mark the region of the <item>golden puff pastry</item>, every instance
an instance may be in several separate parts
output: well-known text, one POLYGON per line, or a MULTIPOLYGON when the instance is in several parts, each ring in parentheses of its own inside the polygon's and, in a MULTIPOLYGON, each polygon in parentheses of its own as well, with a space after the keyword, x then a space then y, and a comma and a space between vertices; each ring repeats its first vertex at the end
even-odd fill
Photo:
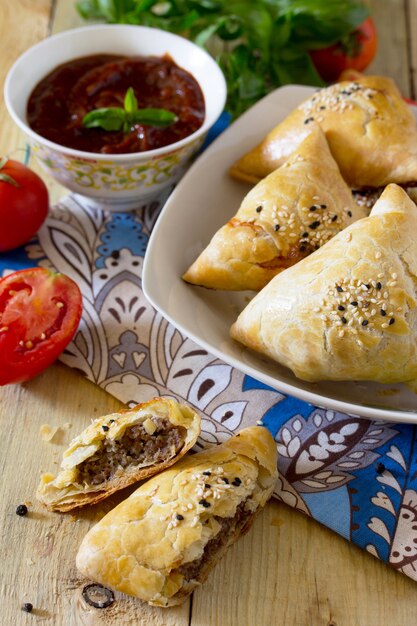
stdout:
POLYGON ((272 280, 245 308, 231 329, 232 337, 249 347, 266 355, 291 369, 297 377, 307 381, 334 380, 364 380, 385 383, 405 383, 416 390, 417 372, 417 313, 416 300, 417 278, 417 207, 399 186, 389 185, 375 205, 370 216, 353 224, 309 257, 272 280))
POLYGON ((256 426, 244 429, 224 443, 188 457, 141 486, 127 499, 110 512, 88 532, 81 545, 76 560, 77 567, 81 573, 93 580, 117 590, 139 598, 153 605, 165 607, 180 604, 199 585, 205 581, 209 573, 230 545, 249 529, 255 517, 272 494, 277 477, 277 453, 275 443, 270 433, 264 428, 256 426))
POLYGON ((233 177, 255 183, 281 165, 298 146, 308 133, 311 123, 318 123, 325 133, 332 153, 346 182, 354 189, 385 186, 389 183, 407 184, 417 182, 417 125, 413 115, 391 79, 377 76, 364 76, 353 81, 344 81, 318 91, 300 105, 282 122, 269 133, 260 144, 240 158, 232 167, 230 171, 233 177))
POLYGON ((65 512, 77 507, 96 503, 122 488, 153 475, 170 466, 183 456, 196 443, 200 430, 200 416, 189 407, 167 398, 155 398, 130 409, 108 415, 97 419, 70 443, 69 448, 64 452, 59 475, 43 474, 36 497, 51 510, 65 512))
POLYGON ((236 215, 216 233, 207 247, 182 277, 188 282, 209 288, 232 290, 258 290, 265 286, 275 275, 303 258, 322 245, 347 225, 367 214, 366 208, 358 206, 353 200, 351 192, 342 177, 336 163, 331 155, 324 135, 320 128, 316 125, 284 165, 259 182, 245 197, 236 215))

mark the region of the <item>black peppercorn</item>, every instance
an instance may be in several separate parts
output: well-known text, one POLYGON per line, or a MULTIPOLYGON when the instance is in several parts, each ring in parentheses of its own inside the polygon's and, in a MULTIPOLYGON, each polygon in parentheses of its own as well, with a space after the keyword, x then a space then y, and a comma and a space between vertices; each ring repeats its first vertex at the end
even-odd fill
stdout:
POLYGON ((21 504, 17 506, 16 511, 15 511, 17 515, 22 516, 23 516, 27 515, 28 511, 28 509, 26 505, 25 504, 21 504))
POLYGON ((22 611, 29 613, 31 613, 33 609, 33 607, 32 603, 24 603, 21 608, 22 608, 22 611))

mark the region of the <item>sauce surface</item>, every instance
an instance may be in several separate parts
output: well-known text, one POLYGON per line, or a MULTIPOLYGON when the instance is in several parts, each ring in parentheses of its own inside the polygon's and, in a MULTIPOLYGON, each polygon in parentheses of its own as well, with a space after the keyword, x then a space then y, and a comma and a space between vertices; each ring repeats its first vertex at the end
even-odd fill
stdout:
POLYGON ((200 87, 192 75, 180 67, 167 55, 160 57, 127 57, 100 54, 76 59, 59 66, 39 82, 30 95, 27 108, 27 118, 29 126, 40 135, 58 144, 83 151, 108 154, 142 152, 174 143, 195 132, 203 123, 205 115, 204 97, 200 87), (84 128, 81 121, 90 110, 107 107, 123 107, 125 94, 129 87, 133 88, 140 108, 163 108, 176 114, 179 120, 164 128, 140 124, 135 124, 129 132, 104 130, 99 128, 84 128))

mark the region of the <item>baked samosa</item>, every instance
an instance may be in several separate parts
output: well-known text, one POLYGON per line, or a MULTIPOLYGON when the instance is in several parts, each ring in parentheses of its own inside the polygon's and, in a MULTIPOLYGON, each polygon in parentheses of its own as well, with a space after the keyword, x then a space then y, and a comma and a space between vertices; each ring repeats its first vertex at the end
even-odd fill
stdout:
POLYGON ((405 383, 417 392, 417 310, 416 303, 417 281, 417 207, 399 186, 389 184, 375 205, 369 217, 360 220, 339 234, 312 255, 273 279, 244 309, 231 329, 231 337, 291 369, 298 378, 308 381, 332 380, 339 381, 363 380, 384 383, 405 383))
POLYGON ((43 474, 37 493, 37 498, 50 510, 64 512, 90 504, 95 504, 120 489, 156 474, 177 461, 194 445, 199 435, 201 418, 191 407, 179 403, 172 399, 158 397, 137 405, 133 408, 98 418, 70 443, 69 448, 64 452, 60 471, 57 476, 50 474, 43 474))
POLYGON ((255 183, 280 166, 305 138, 312 123, 318 123, 325 133, 332 153, 346 182, 354 189, 377 188, 394 182, 404 186, 417 184, 417 126, 415 118, 391 79, 378 76, 364 76, 353 81, 343 81, 316 92, 293 111, 264 138, 262 142, 239 159, 231 168, 230 172, 233 177, 255 183))
POLYGON ((244 429, 221 445, 211 447, 204 451, 190 456, 142 485, 127 499, 111 511, 90 530, 81 544, 76 561, 79 571, 93 580, 157 606, 165 607, 181 604, 196 587, 205 581, 209 573, 232 543, 249 530, 255 518, 272 494, 277 478, 277 448, 272 436, 266 428, 255 426, 244 429))
POLYGON ((344 181, 330 152, 324 134, 317 125, 309 129, 309 134, 284 165, 259 182, 246 196, 235 216, 216 233, 206 248, 183 276, 185 281, 208 288, 230 290, 258 290, 265 286, 274 276, 289 266, 293 265, 319 247, 352 222, 367 215, 366 207, 359 207, 353 200, 351 192, 344 181))

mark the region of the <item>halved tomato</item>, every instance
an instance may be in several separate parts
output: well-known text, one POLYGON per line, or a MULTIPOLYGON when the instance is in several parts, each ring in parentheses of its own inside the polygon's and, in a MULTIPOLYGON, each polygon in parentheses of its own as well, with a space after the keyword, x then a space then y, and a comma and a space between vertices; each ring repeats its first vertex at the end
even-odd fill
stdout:
POLYGON ((22 382, 32 378, 41 372, 57 358, 75 335, 82 314, 82 298, 80 290, 74 281, 65 275, 53 272, 43 268, 32 268, 18 271, 0 279, 0 385, 22 382))

